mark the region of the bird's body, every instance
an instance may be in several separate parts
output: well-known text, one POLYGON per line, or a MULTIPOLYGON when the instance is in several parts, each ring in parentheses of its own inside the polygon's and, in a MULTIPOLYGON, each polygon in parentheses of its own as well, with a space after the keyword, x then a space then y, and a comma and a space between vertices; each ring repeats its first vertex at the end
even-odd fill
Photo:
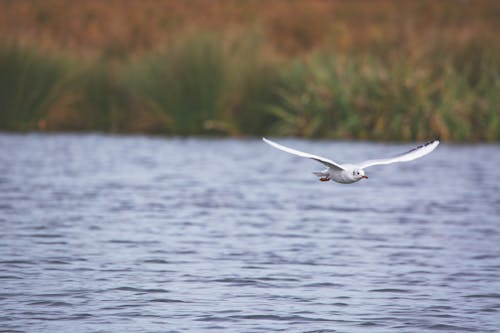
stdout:
POLYGON ((321 181, 327 181, 332 180, 338 183, 347 184, 356 182, 362 179, 366 179, 369 178, 365 175, 364 168, 376 165, 382 165, 394 163, 410 161, 425 156, 434 150, 439 144, 439 140, 433 140, 402 154, 392 158, 369 160, 355 164, 339 164, 329 159, 290 148, 279 144, 265 138, 263 138, 263 141, 277 149, 302 157, 313 159, 325 165, 328 168, 320 172, 314 172, 315 175, 318 176, 321 181))
POLYGON ((333 168, 329 167, 321 172, 315 172, 313 173, 319 177, 321 181, 327 181, 332 180, 338 183, 347 184, 353 183, 358 181, 364 177, 355 177, 357 168, 353 165, 349 164, 342 165, 344 169, 333 168))

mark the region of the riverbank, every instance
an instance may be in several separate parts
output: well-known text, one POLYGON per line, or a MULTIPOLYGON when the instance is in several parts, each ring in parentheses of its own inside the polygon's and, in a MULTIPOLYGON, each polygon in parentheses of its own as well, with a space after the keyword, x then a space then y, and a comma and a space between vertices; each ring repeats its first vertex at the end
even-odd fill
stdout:
POLYGON ((173 2, 160 2, 169 12, 154 13, 146 25, 146 13, 158 2, 129 3, 136 11, 118 10, 119 2, 80 4, 78 19, 64 31, 56 28, 67 23, 61 14, 67 2, 52 0, 53 8, 43 3, 20 10, 15 3, 1 2, 4 15, 18 16, 19 28, 1 26, 3 41, 0 46, 0 131, 95 131, 117 133, 149 133, 171 135, 266 135, 345 139, 391 140, 421 140, 435 136, 454 141, 500 141, 500 54, 497 36, 490 31, 498 24, 494 19, 495 2, 483 1, 473 6, 467 2, 422 2, 418 5, 404 2, 378 1, 380 8, 368 3, 355 5, 338 2, 277 2, 261 12, 263 3, 256 1, 238 7, 231 1, 211 2, 199 1, 195 4, 206 13, 203 19, 195 19, 195 8, 173 2), (130 22, 118 39, 111 28, 128 17, 130 22), (117 16, 107 29, 99 25, 113 12, 117 16), (175 12, 183 13, 174 25, 172 18, 175 12), (224 23, 224 12, 235 19, 224 23), (135 38, 130 31, 131 27, 139 29, 135 38))

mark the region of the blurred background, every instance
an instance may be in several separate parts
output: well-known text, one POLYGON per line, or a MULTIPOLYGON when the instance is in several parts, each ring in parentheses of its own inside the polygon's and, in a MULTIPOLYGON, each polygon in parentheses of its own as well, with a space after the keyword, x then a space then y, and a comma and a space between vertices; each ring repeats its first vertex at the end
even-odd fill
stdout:
POLYGON ((383 140, 422 140, 437 136, 452 141, 499 141, 500 134, 500 2, 495 0, 349 1, 259 1, 200 0, 182 1, 133 0, 83 1, 48 0, 40 1, 0 1, 0 131, 95 131, 109 133, 144 133, 174 135, 248 136, 267 135, 338 139, 383 140))
POLYGON ((500 332, 500 179, 500 0, 287 0, 0 0, 0 295, 0 331, 5 332, 396 332, 500 332), (439 137, 444 141, 435 152, 419 161, 369 169, 369 180, 347 185, 318 182, 312 172, 322 170, 321 164, 278 151, 260 141, 262 135, 277 137, 280 143, 342 162, 391 156, 432 138, 439 137))

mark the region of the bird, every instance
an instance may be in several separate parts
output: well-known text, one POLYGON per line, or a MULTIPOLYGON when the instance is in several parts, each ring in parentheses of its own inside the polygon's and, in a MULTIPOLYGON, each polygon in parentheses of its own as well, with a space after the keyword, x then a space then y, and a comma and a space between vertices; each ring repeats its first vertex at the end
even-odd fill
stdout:
POLYGON ((314 175, 318 176, 320 181, 325 182, 331 180, 343 184, 349 184, 357 182, 363 179, 369 179, 364 170, 364 169, 370 166, 391 164, 394 163, 411 161, 424 156, 430 153, 439 145, 440 141, 437 139, 431 140, 408 151, 391 158, 377 159, 368 160, 360 163, 352 164, 341 164, 333 161, 327 158, 315 155, 291 148, 282 145, 263 137, 262 140, 266 143, 273 147, 288 153, 302 157, 312 159, 321 163, 327 167, 325 170, 318 172, 313 172, 314 175))

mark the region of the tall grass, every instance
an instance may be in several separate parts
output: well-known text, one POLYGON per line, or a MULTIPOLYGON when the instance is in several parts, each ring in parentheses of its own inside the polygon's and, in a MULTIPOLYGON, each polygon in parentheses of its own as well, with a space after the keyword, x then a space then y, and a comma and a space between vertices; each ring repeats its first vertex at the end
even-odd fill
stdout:
POLYGON ((26 42, 40 43, 45 47, 63 47, 76 53, 120 58, 129 55, 143 55, 162 47, 165 42, 171 42, 193 28, 202 31, 234 31, 258 24, 266 35, 268 43, 281 54, 294 56, 330 47, 340 50, 361 50, 368 53, 380 47, 392 49, 411 43, 417 48, 427 45, 429 41, 444 35, 446 40, 461 40, 468 35, 481 43, 488 39, 491 45, 499 44, 500 21, 499 17, 500 2, 496 0, 459 1, 455 0, 389 0, 347 1, 343 0, 247 1, 221 0, 217 1, 197 0, 184 1, 132 0, 95 0, 79 1, 55 0, 33 1, 5 1, 0 1, 0 35, 26 42))
POLYGON ((60 97, 68 69, 68 65, 66 59, 42 53, 30 48, 23 47, 10 43, 0 43, 0 130, 30 130, 44 126, 43 119, 55 101, 60 97))
POLYGON ((42 2, 0 1, 0 36, 14 43, 0 43, 0 130, 47 130, 162 133, 173 134, 260 135, 265 134, 316 137, 394 140, 419 140, 434 136, 457 141, 500 140, 500 39, 499 0, 464 1, 444 0, 401 1, 397 0, 350 1, 333 0, 283 1, 155 1, 94 0, 75 2, 60 0, 47 0, 42 2))
POLYGON ((136 90, 150 102, 151 109, 158 114, 163 114, 168 119, 166 131, 170 133, 187 134, 202 132, 204 121, 217 118, 221 113, 223 94, 225 88, 227 75, 222 52, 220 41, 201 35, 199 39, 189 39, 183 43, 173 45, 160 54, 134 64, 126 75, 126 81, 130 83, 130 87, 136 90))
POLYGON ((177 39, 159 52, 118 61, 113 58, 84 59, 77 57, 57 56, 12 44, 0 44, 0 130, 56 130, 162 133, 172 135, 276 135, 342 139, 421 140, 437 136, 446 140, 465 141, 500 141, 500 63, 493 50, 481 44, 472 51, 460 45, 448 49, 437 43, 418 48, 409 47, 377 52, 344 52, 328 49, 290 58, 277 55, 265 42, 263 34, 253 32, 228 36, 222 33, 196 31, 177 39))
POLYGON ((262 58, 258 34, 249 34, 239 39, 224 39, 220 34, 196 32, 171 45, 154 56, 132 62, 124 77, 131 89, 137 92, 155 113, 163 115, 166 120, 166 133, 183 135, 213 133, 237 135, 245 133, 262 133, 269 124, 270 115, 264 112, 265 106, 272 98, 273 87, 278 77, 276 69, 271 66, 272 60, 262 58))
POLYGON ((107 63, 99 60, 90 62, 83 62, 81 67, 73 72, 67 87, 68 96, 65 107, 73 112, 73 117, 66 120, 65 126, 71 129, 110 132, 114 133, 119 132, 125 132, 129 130, 130 122, 133 117, 134 109, 135 105, 130 93, 120 79, 119 74, 120 67, 113 63, 107 63))
POLYGON ((463 141, 468 140, 500 140, 500 128, 498 124, 500 98, 498 92, 500 81, 500 67, 484 58, 480 60, 480 72, 471 73, 469 68, 461 69, 454 67, 449 55, 442 59, 430 59, 426 57, 415 59, 403 56, 388 59, 370 55, 342 55, 320 54, 305 62, 296 62, 284 73, 285 87, 279 91, 280 102, 271 109, 279 119, 274 128, 275 134, 312 137, 347 138, 393 140, 420 140, 436 136, 449 140, 463 141), (471 80, 471 75, 480 78, 471 80))

